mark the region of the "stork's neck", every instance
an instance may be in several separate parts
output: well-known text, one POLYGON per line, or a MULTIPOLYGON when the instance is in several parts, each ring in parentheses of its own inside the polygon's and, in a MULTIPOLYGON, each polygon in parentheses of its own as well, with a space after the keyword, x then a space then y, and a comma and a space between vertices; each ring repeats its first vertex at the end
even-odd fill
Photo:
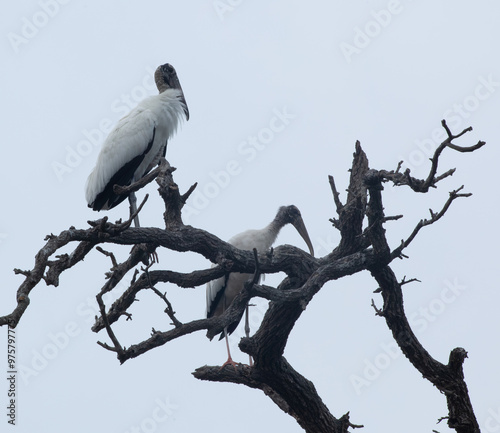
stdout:
POLYGON ((278 219, 274 219, 265 229, 267 233, 266 240, 268 241, 268 245, 266 246, 266 250, 270 248, 272 246, 276 239, 281 229, 284 225, 282 221, 278 219))

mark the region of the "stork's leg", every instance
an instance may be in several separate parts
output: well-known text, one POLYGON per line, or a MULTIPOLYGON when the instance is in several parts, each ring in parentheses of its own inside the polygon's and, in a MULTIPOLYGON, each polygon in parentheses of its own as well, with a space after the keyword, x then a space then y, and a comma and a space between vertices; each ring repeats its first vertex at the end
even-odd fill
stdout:
POLYGON ((225 327, 224 330, 226 345, 228 354, 228 358, 226 362, 221 366, 221 370, 227 365, 231 365, 237 370, 236 365, 237 367, 238 363, 232 360, 229 347, 227 331, 227 327, 225 327))
MULTIPOLYGON (((228 339, 227 330, 227 325, 224 329, 224 332, 227 350, 228 354, 228 358, 226 362, 221 366, 221 370, 227 365, 233 365, 236 371, 236 365, 239 363, 234 362, 232 359, 230 352, 228 339)), ((223 310, 224 311, 225 311, 227 306, 226 305, 226 298, 224 295, 222 300, 223 310)))
MULTIPOLYGON (((250 334, 249 317, 249 305, 247 304, 245 312, 245 334, 248 339, 250 334)), ((250 354, 249 357, 249 365, 252 366, 253 366, 253 360, 250 354)))
MULTIPOLYGON (((137 200, 134 192, 132 192, 128 197, 130 205, 130 216, 132 216, 137 210, 137 200)), ((134 223, 135 227, 140 227, 140 225, 138 216, 137 214, 134 218, 134 223)))

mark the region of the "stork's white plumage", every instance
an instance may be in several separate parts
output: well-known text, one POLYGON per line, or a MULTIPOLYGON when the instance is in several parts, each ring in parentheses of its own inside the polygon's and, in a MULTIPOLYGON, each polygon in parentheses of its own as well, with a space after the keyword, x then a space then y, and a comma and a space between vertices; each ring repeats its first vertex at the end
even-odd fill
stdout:
MULTIPOLYGON (((258 230, 248 230, 236 235, 229 240, 228 243, 242 250, 253 250, 255 247, 259 253, 264 252, 271 248, 277 237, 282 227, 290 223, 295 227, 308 246, 311 255, 314 255, 314 250, 300 212, 295 205, 280 207, 275 218, 269 225, 262 229, 258 230)), ((221 315, 229 306, 237 295, 243 288, 246 281, 252 278, 252 274, 236 273, 229 273, 228 275, 212 281, 207 284, 206 293, 206 301, 207 305, 206 314, 208 318, 221 315)), ((228 361, 223 365, 230 364, 234 364, 231 358, 227 339, 227 335, 232 333, 236 329, 241 319, 242 315, 238 320, 230 324, 221 334, 221 340, 225 335, 228 354, 228 361)))
MULTIPOLYGON (((127 195, 116 195, 113 190, 114 185, 126 186, 140 179, 152 169, 165 154, 168 140, 173 136, 180 122, 184 117, 189 120, 189 113, 180 83, 174 68, 169 63, 158 67, 155 73, 155 79, 159 94, 147 98, 140 102, 131 112, 120 120, 104 142, 98 157, 96 165, 88 178, 86 186, 86 198, 89 207, 95 210, 111 209, 123 201, 127 195)), ((132 206, 135 202, 135 197, 132 192, 129 198, 132 206)))

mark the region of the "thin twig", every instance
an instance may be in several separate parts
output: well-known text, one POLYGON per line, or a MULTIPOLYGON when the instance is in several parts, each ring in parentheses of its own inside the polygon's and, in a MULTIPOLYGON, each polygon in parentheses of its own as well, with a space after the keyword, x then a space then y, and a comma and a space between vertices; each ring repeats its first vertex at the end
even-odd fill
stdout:
POLYGON ((145 204, 149 197, 149 194, 146 194, 143 200, 135 212, 130 215, 129 219, 124 222, 125 223, 117 224, 116 226, 118 230, 124 230, 130 227, 135 218, 140 212, 145 204))
POLYGON ((198 184, 196 181, 188 190, 187 192, 182 195, 181 196, 181 201, 184 203, 186 203, 187 200, 192 193, 194 191, 198 184))
POLYGON ((350 422, 349 418, 350 412, 348 412, 342 416, 339 420, 342 424, 346 424, 349 427, 354 429, 357 428, 364 428, 364 425, 357 425, 350 422))
POLYGON ((113 185, 113 192, 118 195, 129 195, 130 193, 138 191, 151 182, 166 168, 170 168, 170 165, 166 159, 161 158, 158 166, 147 174, 137 181, 127 186, 113 185))
POLYGON ((384 316, 384 311, 376 307, 373 297, 371 300, 371 305, 374 309, 377 316, 384 316))
POLYGON ((157 289, 153 285, 149 273, 149 269, 151 265, 141 270, 143 270, 148 280, 149 288, 158 296, 163 299, 167 306, 164 311, 169 317, 172 321, 172 324, 177 328, 182 326, 182 322, 179 321, 175 316, 175 312, 172 307, 171 303, 169 301, 166 297, 166 293, 162 293, 157 289))
MULTIPOLYGON (((119 359, 124 353, 124 349, 119 342, 114 333, 111 327, 107 318, 106 311, 104 303, 102 299, 103 292, 101 291, 96 297, 99 307, 102 319, 105 325, 105 328, 114 346, 114 350, 117 354, 119 359)), ((98 342, 98 344, 107 349, 112 350, 109 346, 104 343, 98 342)))
POLYGON ((414 239, 420 230, 420 229, 424 227, 432 224, 439 220, 446 212, 449 208, 452 202, 456 199, 462 197, 468 197, 472 195, 471 193, 458 193, 464 188, 463 184, 461 187, 456 190, 450 192, 449 197, 440 212, 436 213, 431 212, 431 219, 424 219, 420 220, 416 227, 407 239, 402 241, 399 247, 392 251, 391 256, 392 258, 399 257, 401 253, 414 239))
POLYGON ((409 283, 416 282, 420 282, 421 284, 421 281, 416 278, 412 278, 408 280, 406 280, 406 275, 405 275, 400 283, 400 286, 402 286, 409 283))
POLYGON ((402 216, 404 215, 396 215, 394 216, 383 216, 385 217, 381 220, 384 222, 398 220, 404 217, 402 216))
POLYGON ((329 175, 328 177, 333 196, 334 201, 336 206, 336 211, 339 216, 343 208, 343 206, 339 198, 339 193, 336 187, 333 176, 329 175))
POLYGON ((100 342, 102 341, 97 341, 97 344, 105 349, 113 352, 118 353, 116 347, 112 347, 110 346, 106 343, 100 342))
POLYGON ((402 165, 402 161, 399 162, 396 171, 389 171, 381 170, 380 173, 385 179, 393 182, 395 186, 403 185, 407 185, 416 192, 425 193, 431 188, 436 187, 436 184, 442 180, 453 175, 455 171, 454 167, 440 175, 437 175, 438 164, 441 153, 447 148, 460 152, 472 152, 480 148, 485 145, 485 141, 478 141, 478 143, 472 146, 465 147, 454 144, 452 141, 462 136, 468 132, 472 131, 472 127, 466 128, 454 136, 445 121, 443 119, 441 123, 446 131, 447 137, 436 149, 433 155, 430 159, 431 165, 428 175, 425 179, 419 179, 415 178, 410 175, 410 170, 407 168, 403 174, 400 170, 402 165))
POLYGON ((118 264, 115 257, 113 253, 105 250, 101 247, 100 246, 96 246, 96 250, 100 252, 111 259, 112 263, 112 268, 116 268, 118 265, 118 264))

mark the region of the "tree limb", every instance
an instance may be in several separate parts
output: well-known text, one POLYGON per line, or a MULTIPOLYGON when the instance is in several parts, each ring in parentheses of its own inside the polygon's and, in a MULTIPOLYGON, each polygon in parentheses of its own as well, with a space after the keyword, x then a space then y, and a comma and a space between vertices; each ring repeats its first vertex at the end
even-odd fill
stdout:
POLYGON ((400 257, 424 226, 433 224, 442 218, 456 199, 471 196, 462 192, 463 186, 453 191, 439 212, 430 211, 430 218, 421 220, 406 240, 391 252, 386 235, 385 222, 399 220, 403 215, 385 216, 383 204, 383 184, 389 181, 396 185, 408 185, 413 192, 426 193, 440 182, 454 174, 455 168, 437 176, 439 158, 446 147, 459 152, 471 152, 483 147, 484 141, 468 147, 459 146, 452 142, 471 130, 467 128, 455 136, 443 120, 447 138, 434 152, 426 179, 413 178, 408 170, 402 173, 400 163, 395 171, 370 169, 367 156, 356 141, 346 199, 343 205, 332 175, 329 179, 338 218, 332 221, 342 236, 337 247, 324 257, 315 258, 298 248, 287 245, 277 247, 270 253, 240 250, 203 230, 183 224, 182 209, 196 184, 182 195, 173 179, 174 168, 165 161, 140 181, 126 188, 115 188, 121 194, 129 194, 156 178, 159 194, 165 204, 164 229, 149 227, 131 228, 134 215, 124 222, 110 223, 106 217, 89 223, 87 230, 71 227, 57 235, 48 235, 45 244, 36 256, 33 270, 14 270, 24 278, 17 291, 17 305, 11 313, 0 318, 0 325, 16 326, 29 304, 29 293, 43 280, 48 285, 58 286, 60 274, 80 262, 95 248, 111 259, 111 268, 97 296, 100 314, 92 328, 96 333, 104 329, 112 343, 98 342, 101 347, 113 352, 122 363, 188 334, 204 330, 210 340, 241 316, 252 297, 260 297, 271 301, 260 326, 253 335, 242 338, 238 347, 256 361, 252 367, 242 366, 232 369, 205 366, 195 370, 194 376, 202 380, 237 383, 261 390, 284 411, 294 417, 306 432, 345 433, 350 428, 363 427, 349 422, 349 413, 335 419, 321 399, 313 384, 296 371, 283 356, 290 333, 312 299, 328 282, 368 270, 379 285, 374 293, 381 293, 384 305, 380 310, 371 299, 376 314, 384 318, 396 341, 409 361, 446 396, 448 407, 448 425, 460 433, 475 433, 479 431, 464 379, 463 364, 468 352, 461 348, 452 349, 447 365, 432 358, 413 333, 404 312, 401 286, 417 279, 398 281, 390 266, 394 259, 400 257), (247 283, 228 308, 220 316, 183 323, 177 319, 174 307, 157 285, 167 283, 182 289, 198 287, 229 272, 253 274, 253 279, 247 283), (112 325, 122 316, 133 318, 129 310, 140 290, 150 290, 157 295, 171 321, 171 329, 160 331, 153 329, 150 337, 127 348, 121 345, 112 325), (168 270, 152 270, 150 258, 160 247, 174 251, 198 253, 217 266, 185 273, 168 270), (131 282, 108 310, 104 304, 103 295, 115 289, 131 270, 134 274, 131 282), (285 277, 277 287, 257 284, 260 274, 284 272, 285 277), (120 264, 113 253, 101 247, 105 245, 133 246, 127 258, 120 264), (56 255, 59 250, 71 243, 77 243, 72 253, 56 255), (140 272, 136 267, 142 263, 147 266, 140 272))

